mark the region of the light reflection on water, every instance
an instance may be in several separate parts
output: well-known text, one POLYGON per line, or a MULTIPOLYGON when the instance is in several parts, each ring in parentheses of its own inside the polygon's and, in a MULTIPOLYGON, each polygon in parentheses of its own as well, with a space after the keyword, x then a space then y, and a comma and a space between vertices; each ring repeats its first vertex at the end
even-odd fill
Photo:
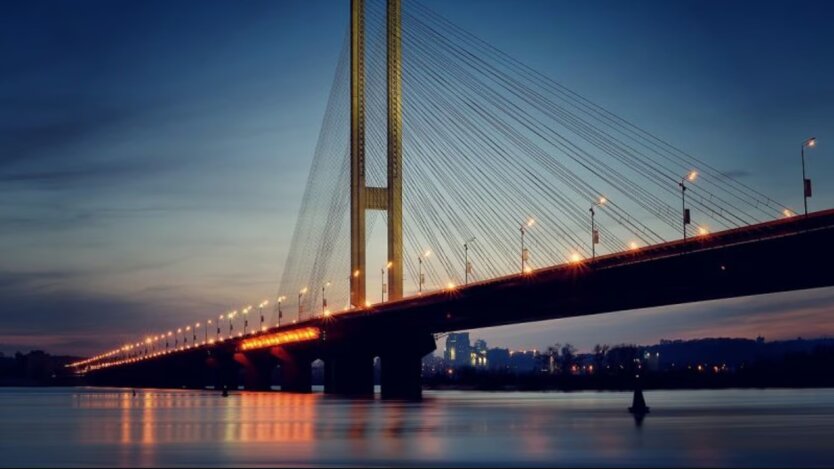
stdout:
POLYGON ((177 390, 136 390, 80 388, 21 389, 0 388, 0 466, 84 465, 119 466, 304 465, 472 465, 832 465, 834 455, 834 392, 830 390, 789 390, 651 391, 645 394, 652 411, 639 427, 626 409, 630 402, 629 393, 524 393, 426 392, 422 403, 399 403, 376 400, 345 400, 319 394, 235 393, 224 399, 217 392, 177 390))

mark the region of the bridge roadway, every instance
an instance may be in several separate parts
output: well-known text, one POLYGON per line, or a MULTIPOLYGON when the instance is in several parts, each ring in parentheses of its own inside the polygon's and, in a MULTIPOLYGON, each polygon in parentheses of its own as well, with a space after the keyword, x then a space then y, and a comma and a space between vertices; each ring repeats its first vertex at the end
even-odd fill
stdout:
POLYGON ((834 210, 827 210, 671 242, 542 269, 525 274, 515 274, 348 311, 324 318, 316 318, 246 337, 128 364, 87 371, 91 384, 143 386, 234 387, 240 384, 249 389, 268 389, 273 368, 279 367, 282 391, 308 392, 311 388, 311 362, 320 357, 325 363, 325 393, 364 396, 373 395, 373 359, 381 358, 381 386, 383 398, 420 398, 421 357, 435 349, 434 333, 595 314, 700 301, 830 286, 834 283, 834 210), (306 331, 308 338, 296 341, 281 332, 306 331))

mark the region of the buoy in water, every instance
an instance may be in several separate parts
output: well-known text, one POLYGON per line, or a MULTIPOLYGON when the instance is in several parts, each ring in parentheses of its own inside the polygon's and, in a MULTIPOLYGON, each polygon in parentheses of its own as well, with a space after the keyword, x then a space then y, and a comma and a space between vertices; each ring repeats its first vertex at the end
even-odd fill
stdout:
POLYGON ((650 409, 646 404, 643 394, 642 389, 638 388, 634 390, 632 406, 628 408, 629 412, 636 414, 645 414, 649 413, 650 409))

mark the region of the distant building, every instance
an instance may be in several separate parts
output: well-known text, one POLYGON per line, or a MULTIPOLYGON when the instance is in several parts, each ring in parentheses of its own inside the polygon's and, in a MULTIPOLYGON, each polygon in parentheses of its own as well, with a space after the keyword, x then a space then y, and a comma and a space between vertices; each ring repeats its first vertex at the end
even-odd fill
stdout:
POLYGON ((482 339, 477 339, 474 344, 470 351, 470 365, 476 368, 488 368, 487 345, 486 341, 482 339))
POLYGON ((486 357, 487 365, 490 370, 505 371, 510 367, 510 353, 508 349, 504 348, 493 348, 486 351, 486 357))
POLYGON ((519 373, 525 373, 537 371, 541 368, 540 357, 539 353, 535 350, 523 350, 521 351, 510 351, 509 364, 511 371, 519 373))
POLYGON ((444 354, 444 358, 449 365, 453 367, 458 367, 471 365, 471 350, 469 332, 462 333, 449 333, 446 339, 446 345, 444 354))

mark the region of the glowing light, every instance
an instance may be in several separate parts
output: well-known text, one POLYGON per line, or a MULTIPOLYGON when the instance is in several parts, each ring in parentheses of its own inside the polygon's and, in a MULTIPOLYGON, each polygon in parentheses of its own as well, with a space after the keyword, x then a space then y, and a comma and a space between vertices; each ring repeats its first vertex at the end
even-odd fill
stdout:
POLYGON ((325 310, 324 312, 324 316, 326 317, 330 317, 332 313, 331 312, 330 310, 325 310))
POLYGON ((788 209, 784 209, 782 213, 787 218, 792 217, 796 214, 794 212, 788 209))
POLYGON ((701 236, 705 236, 709 234, 709 230, 707 227, 703 226, 702 226, 698 228, 698 235, 701 236))
POLYGON ((365 305, 366 307, 370 307, 371 306, 371 302, 368 300, 366 300, 365 305))
POLYGON ((574 263, 579 263, 583 260, 581 255, 577 252, 573 252, 570 256, 570 262, 576 264, 574 263))
POLYGON ((425 258, 429 257, 432 253, 433 252, 429 249, 424 252, 423 257, 425 258))
POLYGON ((598 201, 599 206, 600 205, 604 205, 607 201, 607 198, 603 196, 601 196, 598 201))
POLYGON ((301 292, 299 293, 303 294, 307 293, 308 289, 309 288, 305 287, 299 291, 301 292))
POLYGON ((392 267, 393 263, 394 262, 390 261, 386 264, 386 268, 390 269, 392 267))
POLYGON ((691 182, 696 180, 699 174, 697 171, 693 170, 687 176, 687 180, 691 182))
POLYGON ((633 251, 640 249, 639 248, 639 246, 637 242, 632 241, 632 242, 629 243, 629 249, 633 251))
POLYGON ((525 274, 529 274, 533 272, 533 269, 529 266, 525 266, 524 272, 525 274))
POLYGON ((353 275, 354 277, 358 277, 360 274, 360 270, 355 270, 357 271, 354 271, 353 275))
POLYGON ((532 218, 530 218, 526 223, 527 228, 528 227, 532 227, 535 224, 536 220, 532 218))
POLYGON ((457 287, 456 286, 453 282, 448 282, 446 286, 447 289, 449 290, 453 290, 457 287))
POLYGON ((811 137, 806 141, 806 145, 809 147, 814 147, 816 144, 816 139, 815 137, 811 137))

